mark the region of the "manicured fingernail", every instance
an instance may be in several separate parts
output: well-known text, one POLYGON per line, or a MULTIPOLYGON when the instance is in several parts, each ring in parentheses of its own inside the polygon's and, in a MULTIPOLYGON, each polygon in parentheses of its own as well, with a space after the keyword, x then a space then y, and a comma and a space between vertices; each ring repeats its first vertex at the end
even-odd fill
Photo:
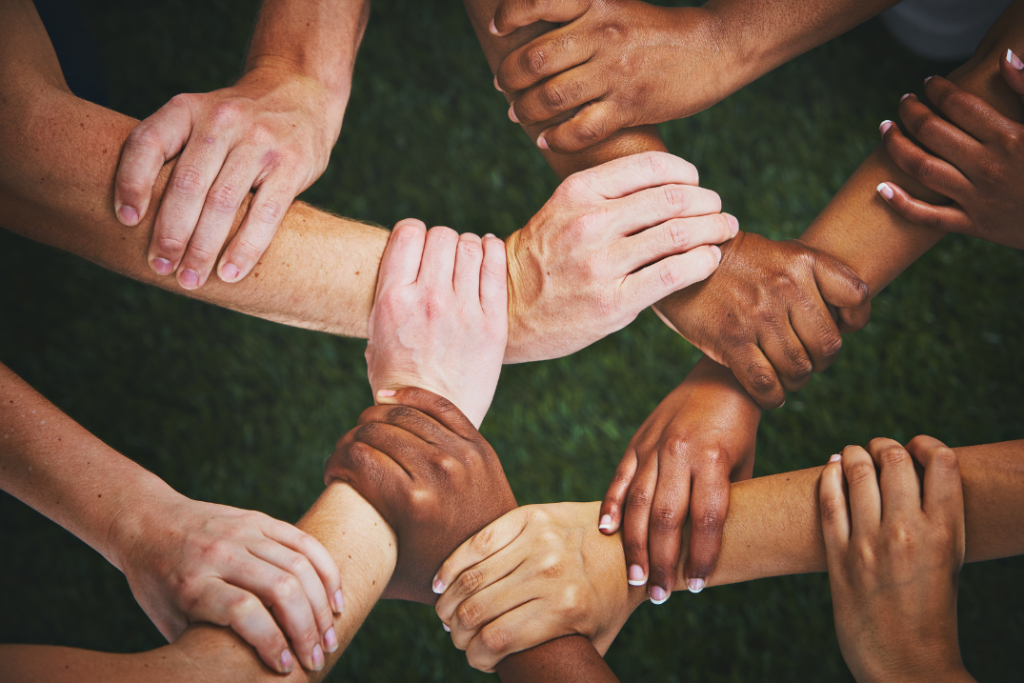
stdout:
POLYGON ((504 92, 501 88, 498 82, 497 76, 495 75, 494 77, 493 84, 496 90, 500 92, 504 92))
POLYGON ((489 32, 494 35, 499 35, 496 26, 494 19, 492 17, 492 19, 489 25, 489 32))
POLYGON ((322 670, 324 663, 324 654, 321 646, 318 644, 314 646, 312 653, 312 658, 313 670, 318 671, 322 670))
POLYGON ((382 398, 392 397, 396 395, 396 390, 382 389, 377 392, 377 397, 382 398))
POLYGON ((138 211, 130 206, 122 205, 118 211, 118 215, 120 222, 127 226, 134 226, 138 223, 139 217, 138 211))
POLYGON ((738 219, 734 216, 730 214, 726 214, 727 220, 729 224, 731 229, 731 233, 732 237, 735 237, 739 230, 739 226, 738 219))
POLYGON ((711 245, 710 249, 715 256, 718 263, 722 262, 721 261, 722 255, 721 249, 716 245, 711 245))
POLYGON ((599 524, 599 530, 608 530, 612 528, 612 520, 610 515, 606 514, 601 517, 599 524))
POLYGON ((340 589, 335 592, 333 601, 334 603, 334 608, 337 613, 343 612, 345 608, 344 598, 341 590, 340 589))
POLYGON ((442 622, 442 625, 445 631, 450 633, 451 631, 450 627, 442 622))
POLYGON ((642 568, 638 565, 631 565, 628 569, 627 579, 629 584, 633 586, 641 586, 646 583, 647 579, 642 568))
POLYGON ((890 120, 884 120, 879 127, 880 132, 884 136, 887 131, 895 124, 890 120))
POLYGON ((832 463, 840 461, 842 457, 840 454, 832 454, 834 455, 830 456, 829 463, 832 463))
POLYGON ((179 282, 182 287, 186 289, 192 289, 198 286, 199 279, 197 273, 191 269, 184 269, 179 275, 179 282))
POLYGON ((220 272, 221 278, 226 282, 232 283, 238 280, 240 272, 238 268, 233 263, 226 263, 221 267, 220 272))
POLYGON ((545 150, 549 150, 548 143, 544 137, 539 137, 537 141, 537 145, 540 149, 545 150))
POLYGON ((169 260, 161 258, 154 258, 151 264, 155 272, 161 275, 169 275, 173 270, 173 265, 169 260))
POLYGON ((664 589, 659 586, 655 586, 650 589, 650 600, 653 604, 658 605, 662 604, 668 600, 670 594, 665 591, 664 589))
POLYGON ((1014 68, 1018 70, 1024 70, 1024 62, 1019 58, 1016 55, 1012 50, 1013 49, 1008 49, 1006 57, 1006 61, 1014 68))
POLYGON ((926 84, 935 76, 930 76, 924 79, 924 83, 926 84))
POLYGON ((687 580, 687 586, 690 592, 695 594, 700 592, 704 589, 705 585, 705 581, 699 578, 695 578, 687 580))
POLYGON ((484 235, 484 239, 485 238, 491 237, 492 238, 496 236, 492 233, 488 233, 484 235))
POLYGON ((324 648, 329 653, 335 652, 338 648, 338 641, 334 627, 332 625, 324 635, 324 648))
POLYGON ((893 199, 894 193, 891 187, 886 183, 882 183, 877 186, 876 190, 887 200, 893 199))
POLYGON ((900 97, 900 103, 901 103, 911 95, 908 93, 907 93, 900 97))
POLYGON ((432 589, 435 594, 443 594, 446 588, 443 582, 439 579, 435 577, 432 584, 432 589))
POLYGON ((286 649, 281 653, 280 660, 280 671, 283 673, 290 673, 293 669, 295 665, 295 662, 290 650, 286 649))
POLYGON ((508 115, 510 120, 516 123, 520 123, 515 113, 514 105, 509 106, 508 115))

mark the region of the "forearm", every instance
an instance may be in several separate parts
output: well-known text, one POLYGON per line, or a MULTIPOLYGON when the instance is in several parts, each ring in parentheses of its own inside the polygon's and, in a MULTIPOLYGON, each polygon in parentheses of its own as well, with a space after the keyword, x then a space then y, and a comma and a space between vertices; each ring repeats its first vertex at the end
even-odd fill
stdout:
POLYGON ((395 565, 396 553, 395 537, 385 522, 363 498, 347 485, 335 483, 326 490, 297 526, 317 538, 332 555, 341 570, 346 610, 335 617, 335 626, 340 646, 337 652, 327 655, 327 664, 321 672, 310 672, 298 667, 289 675, 283 676, 267 669, 252 650, 231 630, 207 625, 194 625, 175 643, 149 652, 125 655, 57 647, 14 645, 0 646, 0 654, 5 660, 5 679, 13 682, 46 680, 54 682, 109 681, 151 681, 158 683, 177 681, 215 681, 222 683, 257 681, 296 683, 321 680, 340 657, 387 584, 395 565))

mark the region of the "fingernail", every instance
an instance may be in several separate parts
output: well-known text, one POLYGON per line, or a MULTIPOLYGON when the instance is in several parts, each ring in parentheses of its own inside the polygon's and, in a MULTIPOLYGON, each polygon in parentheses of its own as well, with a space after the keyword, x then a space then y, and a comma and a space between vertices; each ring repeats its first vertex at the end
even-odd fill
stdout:
POLYGON ((488 233, 484 235, 484 239, 485 238, 491 237, 492 238, 496 236, 492 233, 488 233))
POLYGON ((516 123, 520 123, 515 113, 514 109, 514 105, 509 106, 508 115, 510 120, 516 123))
POLYGON ((492 19, 489 25, 489 32, 494 35, 499 35, 496 26, 494 19, 492 17, 492 19))
POLYGON ((710 248, 712 252, 715 256, 718 263, 720 263, 722 257, 722 253, 720 248, 716 245, 712 245, 710 248))
POLYGON ((830 456, 829 463, 832 463, 840 461, 842 457, 840 454, 832 454, 834 455, 830 456))
POLYGON ((901 103, 911 95, 908 93, 907 93, 900 97, 900 103, 901 103))
POLYGON ((653 586, 650 591, 650 600, 653 604, 658 605, 662 604, 668 600, 670 594, 665 591, 664 589, 659 586, 653 586))
POLYGON ((161 258, 155 258, 151 263, 154 271, 161 275, 169 275, 173 270, 173 265, 169 260, 161 258))
POLYGON ((540 149, 545 150, 549 150, 548 143, 544 137, 540 137, 537 141, 537 145, 540 149))
POLYGON ((934 76, 930 76, 923 80, 926 85, 934 76))
POLYGON ((338 641, 334 627, 332 625, 324 635, 324 646, 327 652, 332 653, 338 649, 338 641))
POLYGON ((221 278, 226 282, 232 283, 238 280, 240 272, 238 268, 233 263, 225 263, 220 269, 221 278))
POLYGON ((891 187, 886 183, 882 183, 877 186, 876 190, 887 200, 893 199, 894 193, 891 187))
POLYGON ((1012 49, 1008 49, 1006 57, 1006 61, 1014 68, 1018 70, 1024 70, 1024 62, 1019 58, 1015 54, 1012 49))
POLYGON ((138 211, 131 206, 123 205, 118 211, 119 220, 125 225, 130 226, 135 226, 139 219, 138 211))
POLYGON ((884 136, 887 131, 895 124, 890 120, 884 120, 879 127, 880 132, 884 136))
POLYGON ((726 214, 726 216, 732 232, 731 233, 732 237, 735 237, 739 230, 739 226, 738 219, 734 216, 730 214, 726 214))
POLYGON ((341 590, 340 589, 335 592, 334 597, 334 608, 337 613, 343 612, 345 608, 344 598, 341 590))
POLYGON ((294 659, 289 649, 285 649, 281 654, 280 659, 280 671, 283 673, 290 673, 293 669, 295 664, 294 659))
POLYGON ((318 644, 314 646, 312 653, 312 659, 313 669, 316 671, 320 671, 324 665, 324 655, 321 646, 318 644))
POLYGON ((705 580, 698 578, 690 579, 687 581, 687 585, 690 592, 694 594, 700 593, 704 589, 705 585, 705 580))
POLYGON ((606 514, 601 517, 599 524, 599 530, 608 530, 612 528, 612 520, 610 514, 606 514))
POLYGON ((500 92, 504 92, 501 88, 498 82, 497 76, 495 75, 494 77, 493 84, 496 90, 500 92))
POLYGON ((638 565, 631 565, 628 569, 627 579, 629 584, 633 586, 641 586, 646 583, 647 579, 642 568, 638 565))
POLYGON ((377 397, 382 398, 392 397, 396 395, 396 390, 382 389, 377 392, 377 397))
POLYGON ((179 282, 182 287, 186 289, 192 289, 198 286, 198 282, 199 280, 198 275, 193 269, 184 269, 179 275, 179 282))
POLYGON ((443 582, 439 579, 435 577, 432 584, 432 589, 435 594, 443 594, 446 588, 443 582))

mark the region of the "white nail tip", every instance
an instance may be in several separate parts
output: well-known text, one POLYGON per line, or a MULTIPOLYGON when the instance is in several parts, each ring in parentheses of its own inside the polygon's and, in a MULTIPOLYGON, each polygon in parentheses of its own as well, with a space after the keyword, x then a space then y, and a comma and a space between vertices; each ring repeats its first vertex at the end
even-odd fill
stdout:
POLYGON ((645 585, 647 581, 646 579, 638 580, 629 580, 628 578, 628 581, 629 585, 634 586, 641 586, 645 585))

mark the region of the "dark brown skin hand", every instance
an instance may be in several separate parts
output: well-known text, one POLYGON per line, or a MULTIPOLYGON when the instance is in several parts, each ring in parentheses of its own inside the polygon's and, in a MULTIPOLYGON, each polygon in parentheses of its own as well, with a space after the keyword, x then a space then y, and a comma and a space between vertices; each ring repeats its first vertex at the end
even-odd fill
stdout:
POLYGON ((958 644, 956 606, 958 577, 965 555, 965 515, 957 454, 933 437, 918 436, 905 447, 890 439, 873 439, 867 450, 849 445, 841 456, 834 455, 822 473, 820 488, 821 516, 838 639, 846 663, 858 681, 973 681, 962 665, 958 644), (919 479, 915 464, 924 472, 919 479))
POLYGON ((367 499, 395 531, 399 544, 397 566, 383 598, 415 601, 433 606, 438 596, 431 589, 434 574, 453 551, 469 537, 517 505, 496 453, 471 423, 451 402, 421 388, 402 388, 391 400, 402 405, 380 405, 369 408, 361 414, 359 425, 341 439, 325 468, 325 482, 336 480, 348 483, 367 499))
MULTIPOLYGON (((962 233, 1014 248, 1024 250, 1024 185, 1019 181, 1024 173, 1024 126, 1005 116, 984 100, 962 90, 946 79, 938 76, 926 80, 925 95, 941 116, 914 95, 905 96, 898 111, 906 133, 890 121, 883 122, 881 128, 886 150, 897 166, 926 187, 952 200, 952 205, 934 205, 914 198, 893 182, 880 183, 878 191, 898 214, 909 221, 942 231, 962 233)), ((1012 90, 1024 98, 1024 63, 1011 50, 999 64, 1002 76, 1012 90)))
POLYGON ((606 533, 616 533, 621 521, 629 584, 636 585, 647 583, 651 601, 659 605, 670 597, 677 572, 684 524, 689 513, 692 523, 684 577, 691 592, 701 592, 716 563, 721 547, 723 529, 729 506, 730 482, 752 477, 756 436, 761 412, 727 369, 706 358, 701 360, 684 382, 663 400, 634 436, 618 468, 601 507, 600 529, 606 533))
POLYGON ((800 389, 814 372, 825 370, 836 358, 843 342, 840 333, 859 330, 869 321, 870 309, 868 288, 852 269, 798 240, 776 241, 741 231, 722 247, 723 256, 719 268, 706 280, 670 296, 654 308, 666 323, 715 361, 730 368, 745 390, 766 410, 783 405, 786 392, 800 389))
POLYGON ((548 122, 535 141, 542 148, 566 153, 584 150, 623 128, 662 122, 700 112, 729 94, 728 80, 717 73, 712 15, 701 8, 670 8, 654 6, 639 0, 504 0, 496 11, 490 32, 502 36, 539 21, 563 24, 511 53, 503 61, 496 75, 496 86, 514 98, 509 118, 527 125, 548 122), (561 123, 564 115, 582 106, 573 117, 561 123))

